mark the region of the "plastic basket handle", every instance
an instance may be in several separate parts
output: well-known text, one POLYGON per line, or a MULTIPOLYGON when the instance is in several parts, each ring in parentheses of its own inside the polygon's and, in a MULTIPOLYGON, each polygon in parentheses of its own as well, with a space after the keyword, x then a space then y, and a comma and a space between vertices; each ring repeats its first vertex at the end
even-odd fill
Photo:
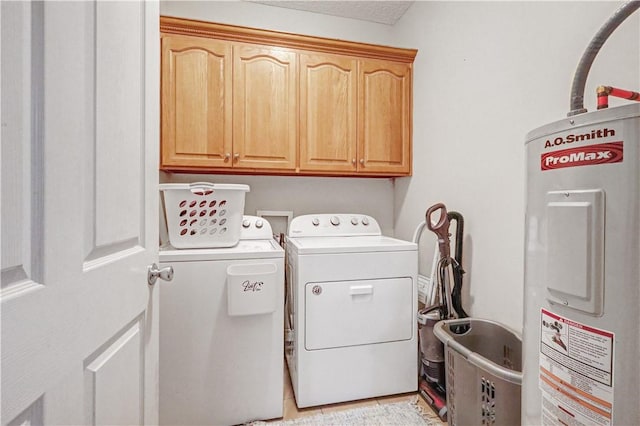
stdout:
POLYGON ((215 186, 214 184, 206 182, 196 182, 189 185, 189 188, 192 193, 198 195, 208 195, 214 190, 215 186))

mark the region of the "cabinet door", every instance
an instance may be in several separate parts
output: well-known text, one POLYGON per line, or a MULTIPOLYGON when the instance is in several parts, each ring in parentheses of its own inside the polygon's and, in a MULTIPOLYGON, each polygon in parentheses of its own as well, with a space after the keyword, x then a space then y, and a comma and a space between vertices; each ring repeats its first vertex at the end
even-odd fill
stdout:
POLYGON ((300 171, 340 171, 353 172, 357 171, 356 148, 357 80, 357 59, 349 57, 325 54, 300 54, 300 171))
POLYGON ((411 171, 411 160, 412 68, 412 64, 373 60, 361 60, 359 74, 358 154, 358 162, 359 172, 368 173, 388 173, 409 175, 411 171))
POLYGON ((242 44, 234 45, 234 91, 233 104, 234 124, 233 167, 269 169, 283 169, 294 170, 296 166, 297 142, 297 57, 295 53, 286 49, 262 47, 242 44))
POLYGON ((190 167, 231 167, 230 157, 232 150, 232 94, 231 90, 232 52, 229 43, 198 37, 172 35, 162 37, 162 69, 161 76, 162 98, 162 134, 161 167, 169 168, 173 166, 190 167))

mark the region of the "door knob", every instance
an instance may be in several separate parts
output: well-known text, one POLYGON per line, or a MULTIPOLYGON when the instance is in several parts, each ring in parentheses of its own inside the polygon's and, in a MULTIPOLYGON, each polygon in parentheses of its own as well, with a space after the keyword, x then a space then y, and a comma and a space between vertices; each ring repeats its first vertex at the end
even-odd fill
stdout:
POLYGON ((154 263, 148 267, 148 277, 147 277, 149 285, 154 285, 159 278, 165 281, 171 281, 174 275, 174 271, 172 266, 168 266, 161 269, 159 269, 157 265, 154 263))

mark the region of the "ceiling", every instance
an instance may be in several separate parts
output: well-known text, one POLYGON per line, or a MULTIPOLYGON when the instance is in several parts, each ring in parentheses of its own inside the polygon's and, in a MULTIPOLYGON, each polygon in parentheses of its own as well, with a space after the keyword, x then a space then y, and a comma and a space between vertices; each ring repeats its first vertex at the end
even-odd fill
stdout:
POLYGON ((407 10, 415 1, 330 1, 318 0, 296 1, 282 0, 274 1, 248 0, 255 3, 259 3, 273 6, 300 10, 317 13, 380 23, 389 25, 393 25, 407 10))

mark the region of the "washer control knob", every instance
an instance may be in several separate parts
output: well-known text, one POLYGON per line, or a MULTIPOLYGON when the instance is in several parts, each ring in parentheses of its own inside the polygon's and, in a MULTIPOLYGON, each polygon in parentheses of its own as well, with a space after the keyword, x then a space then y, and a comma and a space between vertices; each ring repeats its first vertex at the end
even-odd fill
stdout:
POLYGON ((340 220, 338 216, 332 216, 330 220, 330 223, 335 226, 338 226, 340 224, 340 220))
POLYGON ((243 228, 249 228, 251 224, 249 220, 248 219, 244 219, 246 220, 243 220, 242 224, 243 228))
POLYGON ((358 225, 358 219, 355 217, 354 216, 351 220, 351 224, 355 226, 358 225))
POLYGON ((320 222, 318 218, 316 217, 315 216, 312 220, 312 224, 315 226, 319 226, 320 222))
POLYGON ((257 219, 255 223, 256 228, 261 229, 263 226, 263 220, 261 219, 257 219))
POLYGON ((367 217, 363 217, 361 220, 361 222, 364 226, 368 226, 369 224, 370 223, 368 218, 367 217))

